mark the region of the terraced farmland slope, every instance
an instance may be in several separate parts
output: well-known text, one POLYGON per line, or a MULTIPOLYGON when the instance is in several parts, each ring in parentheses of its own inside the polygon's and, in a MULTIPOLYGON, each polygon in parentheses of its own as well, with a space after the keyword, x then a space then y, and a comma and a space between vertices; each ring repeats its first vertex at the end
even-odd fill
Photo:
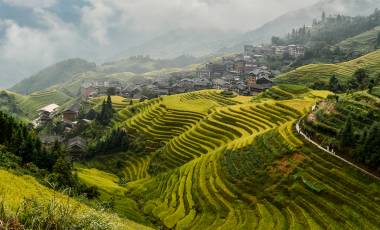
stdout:
POLYGON ((354 60, 342 63, 336 64, 313 64, 304 66, 296 69, 287 73, 283 74, 276 78, 276 82, 281 83, 295 84, 302 85, 310 86, 314 83, 318 81, 323 81, 327 83, 332 75, 336 75, 342 82, 347 82, 352 76, 356 70, 360 68, 364 68, 369 71, 370 74, 377 73, 380 71, 380 50, 378 50, 373 52, 354 60))
POLYGON ((380 26, 373 28, 373 29, 353 37, 345 40, 337 44, 338 47, 345 51, 352 52, 366 53, 374 50, 375 49, 377 37, 380 31, 380 26))
MULTIPOLYGON (((92 226, 92 229, 134 229, 138 230, 147 229, 151 229, 151 228, 135 223, 135 222, 120 218, 115 215, 93 209, 74 199, 41 185, 36 179, 30 176, 20 176, 4 170, 0 170, 0 179, 1 201, 5 200, 5 211, 14 214, 17 212, 23 201, 28 200, 34 200, 38 202, 38 204, 48 206, 53 202, 63 206, 50 206, 49 211, 57 213, 68 211, 72 215, 80 222, 86 222, 87 226, 92 226), (68 210, 56 210, 60 208, 66 209, 68 210), (100 222, 95 221, 99 218, 100 222)), ((39 210, 35 210, 36 214, 39 210)), ((5 227, 2 224, 1 227, 5 227)))
MULTIPOLYGON (((354 169, 305 143, 295 132, 294 123, 307 112, 316 101, 328 95, 327 91, 313 91, 295 86, 282 85, 272 89, 268 95, 261 95, 259 99, 249 103, 242 103, 237 100, 222 97, 218 91, 204 91, 165 97, 129 106, 119 112, 119 124, 134 134, 144 133, 148 138, 146 156, 126 159, 126 166, 122 173, 128 182, 122 189, 125 202, 135 201, 135 209, 124 215, 130 218, 138 214, 162 227, 180 229, 340 229, 380 229, 380 184, 354 170, 354 169), (273 100, 273 93, 287 95, 287 99, 278 101, 273 100)), ((81 177, 91 183, 90 177, 83 174, 81 177)))
POLYGON ((247 100, 223 98, 219 91, 204 91, 165 97, 129 106, 119 112, 118 124, 134 134, 144 133, 148 138, 147 155, 126 160, 126 165, 123 171, 124 177, 128 183, 123 188, 125 200, 133 200, 137 203, 135 210, 157 225, 178 229, 340 229, 380 229, 380 185, 336 159, 308 145, 295 132, 294 123, 310 110, 311 106, 318 100, 329 94, 323 91, 312 91, 289 86, 282 86, 274 89, 288 95, 290 99, 276 101, 263 95, 258 101, 240 103, 247 100))
POLYGON ((15 105, 20 111, 18 112, 20 116, 24 116, 30 119, 34 119, 38 114, 37 110, 47 105, 54 103, 59 105, 63 107, 68 106, 75 100, 73 97, 65 93, 61 90, 51 89, 53 90, 49 90, 39 91, 26 96, 22 95, 13 92, 7 91, 3 91, 15 98, 15 105))

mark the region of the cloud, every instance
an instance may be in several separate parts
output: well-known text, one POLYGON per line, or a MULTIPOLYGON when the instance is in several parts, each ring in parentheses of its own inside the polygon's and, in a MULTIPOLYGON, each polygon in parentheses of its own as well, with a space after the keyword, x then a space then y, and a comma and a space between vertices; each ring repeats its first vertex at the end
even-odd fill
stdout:
POLYGON ((5 3, 9 4, 9 5, 25 7, 32 8, 47 8, 54 5, 57 1, 58 0, 1 0, 5 3))
MULTIPOLYGON (((305 0, 301 1, 287 0, 266 0, 264 4, 261 0, 162 0, 158 1, 152 0, 88 0, 89 3, 93 5, 92 10, 94 14, 99 11, 99 6, 107 6, 107 8, 113 8, 114 13, 118 12, 121 13, 120 22, 122 26, 132 26, 135 30, 150 31, 156 31, 165 28, 172 28, 180 26, 184 28, 193 27, 209 27, 218 28, 226 30, 245 30, 254 28, 267 21, 289 10, 303 7, 315 2, 317 0, 305 0), (130 24, 122 24, 126 22, 130 24)), ((91 9, 87 9, 86 13, 91 13, 91 9)), ((100 18, 108 18, 101 15, 100 18)))
POLYGON ((1 0, 0 2, 16 8, 21 7, 30 11, 34 20, 39 22, 39 27, 19 22, 17 17, 7 18, 0 17, 0 76, 0 87, 10 86, 17 80, 31 75, 40 69, 63 59, 78 57, 100 62, 126 49, 176 29, 223 31, 232 33, 236 31, 240 32, 253 29, 267 21, 285 12, 311 4, 318 0, 305 0, 301 1, 287 0, 266 0, 264 4, 262 0, 121 0, 1 0), (78 10, 79 14, 68 14, 73 7, 78 10), (78 17, 72 20, 63 19, 63 16, 78 17), (57 6, 59 6, 59 15, 56 11, 57 6))
POLYGON ((36 15, 45 22, 45 29, 27 27, 18 25, 15 21, 9 20, 2 20, 0 23, 0 31, 3 31, 3 37, 0 43, 0 68, 3 70, 0 76, 1 81, 0 86, 9 86, 16 79, 29 76, 42 68, 52 64, 59 60, 75 57, 85 50, 81 43, 82 39, 76 28, 71 25, 63 23, 53 15, 46 11, 41 10, 37 10, 36 15))

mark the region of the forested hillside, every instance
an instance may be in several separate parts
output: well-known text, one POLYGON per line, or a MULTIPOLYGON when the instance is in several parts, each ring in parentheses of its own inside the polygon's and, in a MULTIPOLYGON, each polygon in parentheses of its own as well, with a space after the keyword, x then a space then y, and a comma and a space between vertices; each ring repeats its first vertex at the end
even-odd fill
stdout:
MULTIPOLYGON (((283 37, 285 36, 294 29, 312 25, 314 19, 320 18, 320 17, 324 11, 325 16, 330 18, 328 23, 334 22, 331 19, 335 18, 335 16, 328 17, 331 15, 346 15, 346 18, 352 18, 358 16, 363 16, 358 18, 362 18, 371 14, 376 8, 380 8, 380 3, 376 0, 322 0, 311 6, 287 13, 265 24, 257 29, 244 34, 233 40, 235 50, 239 50, 245 44, 263 44, 270 42, 272 36, 283 37)), ((354 29, 356 30, 366 31, 367 26, 362 28, 358 27, 354 29)), ((343 32, 351 34, 352 30, 343 32)), ((341 34, 340 33, 339 29, 337 35, 341 34)))
POLYGON ((370 16, 359 16, 355 17, 340 15, 329 16, 325 13, 318 19, 314 19, 311 27, 306 26, 295 28, 289 32, 287 36, 283 38, 277 37, 272 37, 272 45, 287 45, 295 44, 307 46, 305 56, 300 58, 291 65, 298 66, 306 64, 319 62, 326 63, 335 63, 352 59, 368 53, 377 49, 380 43, 380 39, 378 27, 380 26, 380 11, 376 9, 370 16))

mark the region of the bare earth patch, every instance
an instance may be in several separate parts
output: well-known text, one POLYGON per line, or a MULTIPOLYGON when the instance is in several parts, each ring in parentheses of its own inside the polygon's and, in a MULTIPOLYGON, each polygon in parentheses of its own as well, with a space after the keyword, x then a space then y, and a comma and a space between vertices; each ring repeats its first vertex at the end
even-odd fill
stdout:
POLYGON ((289 157, 290 156, 287 156, 276 162, 275 165, 268 167, 269 174, 272 176, 273 176, 277 173, 275 172, 280 172, 282 176, 287 176, 291 174, 300 162, 304 161, 307 157, 301 153, 294 153, 294 154, 289 157))

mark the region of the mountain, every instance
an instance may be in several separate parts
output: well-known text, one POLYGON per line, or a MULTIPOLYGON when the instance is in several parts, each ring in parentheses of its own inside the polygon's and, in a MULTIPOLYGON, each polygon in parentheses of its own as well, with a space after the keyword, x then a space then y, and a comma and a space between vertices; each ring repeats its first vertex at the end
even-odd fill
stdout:
POLYGON ((278 83, 286 83, 303 85, 310 86, 317 82, 322 82, 327 83, 331 76, 335 75, 342 83, 346 83, 350 80, 354 73, 357 69, 362 68, 366 69, 370 75, 378 74, 380 70, 380 50, 377 50, 361 57, 350 61, 336 64, 312 64, 301 67, 287 73, 282 74, 274 80, 278 83))
POLYGON ((161 35, 142 44, 128 49, 116 56, 117 58, 135 55, 149 55, 156 58, 171 58, 183 55, 191 55, 199 57, 211 54, 228 45, 230 41, 237 37, 240 33, 234 33, 213 29, 177 29, 161 35))
POLYGON ((96 69, 96 64, 87 62, 87 61, 80 59, 70 59, 55 64, 42 70, 36 74, 18 83, 9 90, 23 94, 29 94, 37 91, 46 89, 52 86, 69 80, 76 75, 92 70, 96 69))
POLYGON ((148 56, 144 56, 140 55, 138 56, 134 56, 127 58, 121 59, 116 61, 105 63, 98 68, 98 72, 103 72, 108 74, 117 73, 129 72, 135 74, 143 74, 149 72, 156 71, 164 69, 177 68, 183 68, 195 64, 199 64, 204 62, 207 58, 198 58, 188 55, 183 55, 170 59, 155 59, 148 56))
POLYGON ((341 14, 349 16, 368 15, 373 12, 376 8, 380 8, 380 2, 376 0, 323 0, 309 7, 290 12, 287 13, 275 19, 252 31, 248 32, 236 39, 230 49, 235 50, 241 50, 241 47, 245 44, 253 44, 268 43, 272 36, 284 36, 295 28, 298 28, 304 25, 311 25, 314 19, 320 18, 323 11, 328 15, 341 14))

